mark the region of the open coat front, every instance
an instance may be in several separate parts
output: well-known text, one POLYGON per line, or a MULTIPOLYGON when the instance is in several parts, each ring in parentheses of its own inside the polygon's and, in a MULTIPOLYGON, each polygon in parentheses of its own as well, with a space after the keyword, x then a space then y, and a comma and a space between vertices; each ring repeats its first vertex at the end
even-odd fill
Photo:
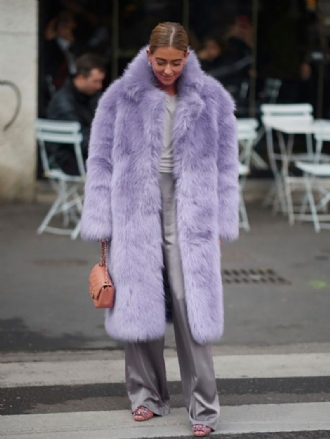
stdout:
MULTIPOLYGON (((161 338, 165 332, 165 306, 162 271, 163 266, 161 220, 160 213, 161 205, 159 164, 163 143, 165 95, 156 84, 144 48, 131 63, 122 77, 112 84, 101 98, 92 127, 81 233, 83 239, 94 241, 110 238, 109 268, 116 290, 116 302, 113 310, 106 310, 106 330, 111 337, 126 341, 140 341, 161 338)), ((178 83, 178 101, 172 134, 174 153, 174 173, 177 208, 178 241, 180 246, 188 317, 193 339, 201 344, 215 341, 221 337, 223 330, 223 304, 221 279, 219 238, 230 242, 238 237, 238 151, 233 103, 229 95, 217 81, 202 72, 195 54, 191 53, 178 83)))

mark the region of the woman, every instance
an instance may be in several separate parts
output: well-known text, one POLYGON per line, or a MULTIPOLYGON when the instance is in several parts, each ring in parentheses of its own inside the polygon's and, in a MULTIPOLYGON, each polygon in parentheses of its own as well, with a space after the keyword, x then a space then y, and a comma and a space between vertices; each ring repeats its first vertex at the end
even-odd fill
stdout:
POLYGON ((223 329, 223 314, 219 240, 232 241, 238 237, 238 156, 233 101, 218 82, 203 73, 194 53, 189 54, 187 34, 178 23, 161 23, 152 31, 149 47, 141 51, 128 67, 123 76, 110 86, 101 99, 93 123, 87 171, 87 176, 81 234, 84 239, 93 241, 110 240, 109 268, 116 290, 116 301, 114 309, 106 311, 106 330, 110 336, 125 341, 126 383, 135 421, 145 421, 156 415, 162 416, 169 413, 169 397, 167 389, 163 354, 165 326, 165 302, 163 271, 165 265, 173 310, 173 319, 185 402, 195 436, 206 436, 216 428, 219 412, 219 405, 210 343, 220 339, 223 329))

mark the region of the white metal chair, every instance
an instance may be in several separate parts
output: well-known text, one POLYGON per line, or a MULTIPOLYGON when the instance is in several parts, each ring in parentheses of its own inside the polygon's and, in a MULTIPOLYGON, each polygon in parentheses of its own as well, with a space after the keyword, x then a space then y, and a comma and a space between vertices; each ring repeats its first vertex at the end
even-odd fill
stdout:
POLYGON ((248 217, 245 204, 243 195, 243 191, 244 183, 242 185, 242 181, 244 181, 245 183, 246 178, 249 173, 250 172, 248 167, 247 166, 240 163, 239 166, 240 188, 239 186, 240 194, 240 199, 239 208, 240 218, 239 227, 244 229, 246 232, 250 231, 250 226, 248 217))
POLYGON ((304 126, 311 125, 314 121, 313 114, 313 107, 309 104, 265 104, 261 106, 262 121, 266 131, 266 140, 270 166, 274 175, 275 182, 264 201, 265 206, 273 202, 274 212, 280 206, 283 213, 288 213, 290 223, 294 224, 294 216, 291 196, 292 184, 301 184, 301 178, 289 177, 289 164, 298 160, 313 162, 315 161, 315 154, 313 150, 312 132, 308 130, 304 133, 304 126), (307 153, 301 154, 293 154, 293 149, 294 135, 303 133, 306 137, 307 153), (275 128, 282 127, 292 128, 294 126, 298 127, 296 133, 289 130, 287 144, 284 139, 283 132, 275 128), (273 130, 276 130, 280 149, 279 153, 275 153, 273 138, 273 130), (281 166, 277 166, 277 161, 281 161, 281 166))
POLYGON ((306 213, 306 203, 303 204, 299 218, 301 221, 313 221, 315 231, 318 232, 323 228, 330 229, 330 215, 328 212, 324 213, 320 213, 325 210, 330 202, 330 164, 313 164, 301 162, 297 162, 296 165, 304 174, 304 179, 306 190, 307 201, 310 209, 310 213, 306 213), (316 201, 316 192, 319 197, 319 201, 316 201))
POLYGON ((240 212, 240 227, 249 232, 250 227, 247 213, 243 195, 243 191, 245 184, 247 176, 250 171, 250 166, 251 160, 253 156, 253 148, 255 140, 257 136, 257 130, 258 124, 257 120, 253 119, 237 119, 237 136, 240 148, 240 163, 239 167, 240 185, 240 204, 239 208, 240 212))
MULTIPOLYGON (((294 224, 294 212, 300 212, 299 220, 306 220, 307 214, 303 217, 302 212, 306 212, 306 208, 308 203, 308 193, 306 185, 306 177, 304 180, 300 177, 292 177, 287 173, 284 179, 284 184, 289 216, 290 224, 294 224), (297 210, 294 209, 291 192, 296 189, 302 190, 303 184, 306 192, 301 204, 297 206, 297 210)), ((317 164, 330 163, 330 156, 322 153, 323 142, 330 140, 330 120, 315 120, 313 125, 313 135, 315 139, 315 150, 311 155, 307 156, 303 154, 296 154, 295 157, 302 162, 313 165, 316 173, 317 171, 317 164)), ((313 188, 322 199, 323 197, 324 189, 321 183, 313 188)), ((322 209, 325 209, 327 203, 325 203, 322 209)))
POLYGON ((78 122, 57 121, 42 119, 37 119, 35 124, 36 132, 36 136, 40 150, 40 155, 45 177, 50 181, 51 185, 56 192, 57 197, 38 229, 36 233, 41 234, 45 231, 61 235, 70 235, 72 239, 76 239, 80 230, 80 219, 82 208, 82 189, 85 178, 85 168, 81 150, 82 135, 80 132, 81 127, 78 122), (73 148, 77 162, 77 166, 80 174, 76 176, 69 175, 65 173, 60 169, 54 167, 51 163, 49 155, 47 151, 47 143, 63 144, 68 148, 73 148), (49 225, 53 218, 59 214, 63 216, 63 227, 53 227, 49 225), (68 227, 70 223, 74 224, 73 228, 68 227))
POLYGON ((255 140, 257 136, 258 120, 251 118, 237 118, 237 134, 240 147, 240 159, 241 163, 245 164, 249 169, 250 167, 251 161, 253 158, 254 153, 253 149, 255 140))
POLYGON ((315 148, 315 158, 314 163, 319 163, 323 161, 327 161, 326 162, 330 161, 330 157, 327 155, 322 153, 323 143, 326 141, 330 141, 330 120, 322 119, 316 121, 316 125, 314 131, 314 137, 316 145, 315 148))

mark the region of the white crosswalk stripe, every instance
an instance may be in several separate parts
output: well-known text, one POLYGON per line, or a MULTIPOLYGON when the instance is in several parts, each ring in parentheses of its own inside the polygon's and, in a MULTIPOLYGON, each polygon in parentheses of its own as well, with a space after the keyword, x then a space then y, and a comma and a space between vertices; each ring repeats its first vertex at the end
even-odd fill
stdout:
MULTIPOLYGON (((185 408, 172 408, 170 416, 164 417, 156 417, 146 423, 137 423, 133 421, 129 411, 120 409, 100 411, 100 407, 90 407, 82 412, 81 408, 65 409, 65 403, 58 408, 50 404, 48 412, 42 411, 36 399, 32 414, 16 411, 21 414, 6 414, 0 417, 0 437, 11 439, 116 439, 169 438, 188 437, 191 433, 185 408)), ((111 352, 99 354, 95 352, 75 360, 63 355, 63 361, 59 358, 52 362, 46 354, 44 362, 39 354, 38 361, 28 361, 6 362, 0 364, 0 387, 4 393, 14 391, 25 395, 35 392, 49 391, 49 387, 99 385, 103 383, 109 386, 120 384, 123 388, 124 378, 124 363, 120 352, 111 352)), ((235 402, 236 405, 222 405, 219 428, 215 435, 225 435, 282 432, 311 432, 324 431, 330 435, 330 404, 329 397, 330 389, 321 389, 322 397, 301 402, 289 403, 285 400, 278 404, 261 404, 235 402)), ((300 379, 304 381, 312 378, 319 379, 330 376, 330 353, 298 353, 294 354, 216 355, 214 360, 217 379, 239 380, 251 379, 256 381, 266 379, 300 379)), ((180 381, 177 359, 172 351, 167 351, 165 356, 167 369, 168 381, 180 381)), ((0 397, 0 409, 5 401, 0 397)), ((297 439, 304 439, 298 434, 297 439)))
MULTIPOLYGON (((68 439, 89 438, 108 439, 111 432, 111 439, 146 438, 180 436, 188 436, 190 431, 187 425, 185 409, 173 409, 169 417, 155 418, 145 423, 135 423, 127 411, 63 413, 59 414, 6 416, 1 419, 2 436, 19 438, 68 439)), ((221 413, 221 425, 220 430, 222 434, 295 431, 330 430, 330 403, 301 403, 303 404, 255 405, 232 407, 223 407, 221 413)))
MULTIPOLYGON (((124 383, 124 360, 99 360, 67 361, 6 363, 0 364, 0 387, 44 386, 49 385, 69 385, 103 383, 124 383)), ((217 379, 255 378, 305 377, 326 376, 330 375, 330 353, 311 353, 313 354, 242 355, 214 356, 214 363, 217 379)), ((172 381, 180 381, 180 375, 177 358, 172 356, 166 358, 167 380, 172 381)))

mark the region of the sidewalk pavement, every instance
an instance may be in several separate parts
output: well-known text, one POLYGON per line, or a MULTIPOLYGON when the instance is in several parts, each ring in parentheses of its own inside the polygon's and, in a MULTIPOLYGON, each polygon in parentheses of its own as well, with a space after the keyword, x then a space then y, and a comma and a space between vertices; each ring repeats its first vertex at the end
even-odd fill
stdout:
MULTIPOLYGON (((269 210, 261 208, 260 203, 247 204, 251 228, 250 234, 242 231, 240 239, 232 244, 224 244, 222 261, 225 284, 225 333, 220 345, 238 350, 242 347, 297 345, 320 343, 329 346, 330 322, 329 316, 330 302, 330 232, 326 231, 316 234, 311 224, 297 224, 291 228, 281 215, 273 216, 269 210)), ((1 205, 0 214, 0 304, 0 351, 11 352, 27 351, 25 352, 88 349, 121 348, 121 344, 108 338, 103 331, 103 311, 95 310, 89 297, 87 279, 90 268, 99 258, 99 246, 50 234, 36 235, 36 230, 49 207, 44 204, 23 205, 22 204, 1 205)), ((174 347, 173 329, 169 326, 166 341, 166 347, 174 347)))

